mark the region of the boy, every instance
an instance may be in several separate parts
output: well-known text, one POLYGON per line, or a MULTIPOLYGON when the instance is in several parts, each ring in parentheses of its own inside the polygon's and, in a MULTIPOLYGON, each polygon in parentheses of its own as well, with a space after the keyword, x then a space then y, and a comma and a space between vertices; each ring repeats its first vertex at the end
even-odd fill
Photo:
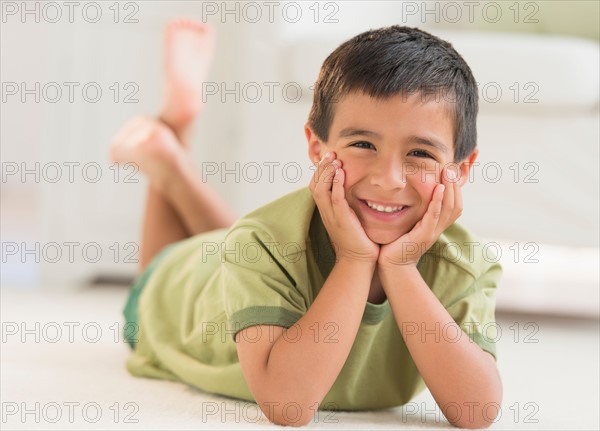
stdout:
MULTIPOLYGON (((395 26, 363 33, 339 46, 325 61, 316 84, 312 109, 305 130, 311 160, 318 165, 310 184, 248 214, 236 222, 221 200, 198 179, 176 137, 183 136, 200 105, 180 100, 177 116, 165 108, 160 121, 140 118, 127 126, 114 142, 113 159, 137 163, 151 181, 143 233, 141 264, 145 270, 135 285, 124 313, 132 329, 139 325, 139 332, 129 334, 134 351, 126 366, 135 375, 179 380, 211 392, 257 402, 270 421, 284 425, 306 425, 318 409, 349 410, 384 408, 405 404, 427 386, 451 424, 466 428, 485 428, 497 418, 502 396, 502 386, 495 362, 495 345, 482 330, 494 322, 495 289, 501 274, 500 265, 488 263, 468 246, 477 240, 455 221, 462 212, 461 188, 478 153, 476 142, 477 87, 469 67, 451 45, 419 29, 395 26)), ((167 80, 178 81, 167 89, 167 100, 195 93, 182 91, 175 97, 171 89, 192 84, 167 72, 167 80)), ((191 24, 186 37, 207 41, 208 28, 191 24)), ((185 31, 170 29, 182 39, 185 31)))

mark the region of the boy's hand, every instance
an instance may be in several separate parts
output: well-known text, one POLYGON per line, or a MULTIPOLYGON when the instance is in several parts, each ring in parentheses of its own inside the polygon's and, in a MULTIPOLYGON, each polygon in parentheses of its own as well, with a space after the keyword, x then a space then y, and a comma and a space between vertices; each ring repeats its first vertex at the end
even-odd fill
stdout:
POLYGON ((378 258, 380 246, 369 239, 356 215, 346 201, 343 187, 345 176, 341 161, 336 159, 336 153, 330 152, 320 161, 309 187, 318 208, 325 227, 333 244, 337 259, 344 258, 375 263, 378 258))
POLYGON ((444 230, 460 217, 463 208, 461 188, 457 179, 457 174, 454 170, 447 168, 442 171, 442 184, 438 184, 435 188, 426 213, 411 231, 389 244, 382 246, 378 260, 379 269, 384 269, 391 266, 408 265, 416 266, 420 258, 435 242, 444 230))

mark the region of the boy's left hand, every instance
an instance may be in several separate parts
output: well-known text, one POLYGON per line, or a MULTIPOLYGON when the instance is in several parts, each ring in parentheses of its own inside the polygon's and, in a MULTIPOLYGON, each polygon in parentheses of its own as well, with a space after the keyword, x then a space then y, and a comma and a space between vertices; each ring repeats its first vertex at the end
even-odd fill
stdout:
POLYGON ((420 258, 435 242, 444 230, 457 220, 462 213, 463 206, 461 190, 456 171, 446 167, 441 173, 442 183, 436 185, 426 213, 411 231, 391 243, 381 246, 378 261, 378 265, 380 269, 397 266, 416 266, 420 258))

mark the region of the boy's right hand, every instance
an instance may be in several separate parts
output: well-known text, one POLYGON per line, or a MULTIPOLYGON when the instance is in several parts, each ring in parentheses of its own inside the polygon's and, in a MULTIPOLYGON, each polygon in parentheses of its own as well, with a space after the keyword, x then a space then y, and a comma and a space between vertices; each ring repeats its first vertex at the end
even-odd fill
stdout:
POLYGON ((349 205, 345 198, 344 185, 345 175, 341 161, 336 159, 336 153, 328 152, 318 165, 309 187, 318 208, 325 227, 330 237, 336 256, 336 260, 345 259, 365 262, 376 263, 379 255, 380 246, 369 239, 356 215, 349 205))

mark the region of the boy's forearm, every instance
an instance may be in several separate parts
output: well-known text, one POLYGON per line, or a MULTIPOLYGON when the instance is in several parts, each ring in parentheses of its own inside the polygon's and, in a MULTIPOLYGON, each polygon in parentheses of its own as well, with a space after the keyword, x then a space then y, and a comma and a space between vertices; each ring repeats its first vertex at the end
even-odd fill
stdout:
POLYGON ((290 329, 287 337, 281 336, 272 347, 267 366, 268 385, 278 399, 268 400, 282 404, 296 402, 304 409, 311 408, 313 413, 329 391, 344 365, 358 332, 366 304, 375 263, 344 261, 340 260, 336 263, 313 303, 303 317, 290 329))
POLYGON ((381 280, 403 338, 420 373, 442 411, 453 425, 466 428, 479 428, 488 426, 496 417, 486 417, 495 414, 491 404, 496 403, 500 407, 502 396, 502 386, 495 362, 490 354, 484 351, 467 337, 423 280, 416 267, 396 267, 380 271, 381 280), (459 338, 454 334, 462 334, 459 338), (490 407, 487 412, 483 409, 490 407), (457 406, 461 409, 457 413, 457 406))

